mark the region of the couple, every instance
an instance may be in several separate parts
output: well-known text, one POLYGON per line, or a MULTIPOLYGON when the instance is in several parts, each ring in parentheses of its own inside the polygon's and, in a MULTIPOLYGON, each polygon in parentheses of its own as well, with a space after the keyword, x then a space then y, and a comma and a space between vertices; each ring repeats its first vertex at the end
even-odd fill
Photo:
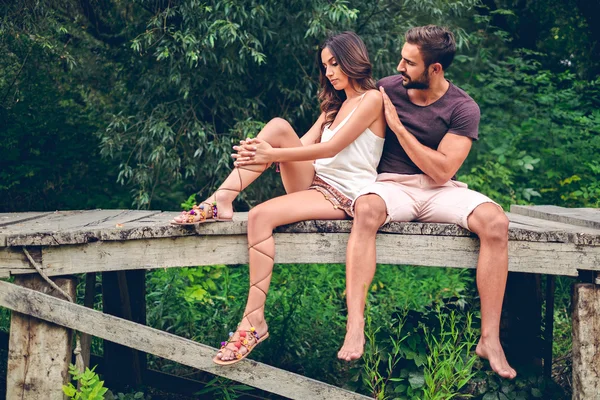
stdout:
POLYGON ((453 178, 478 136, 479 107, 467 94, 444 78, 444 73, 454 59, 455 43, 453 33, 443 28, 429 25, 410 29, 406 34, 397 74, 374 83, 366 47, 356 34, 348 32, 329 37, 319 51, 321 116, 300 140, 289 123, 276 117, 264 127, 255 139, 249 139, 234 147, 235 169, 211 197, 175 219, 172 223, 187 224, 230 220, 233 215, 232 203, 237 195, 273 163, 280 163, 281 177, 287 194, 267 201, 249 210, 248 225, 250 287, 245 312, 237 330, 225 341, 213 361, 221 365, 233 364, 246 357, 253 348, 269 336, 263 310, 272 274, 275 245, 272 234, 274 227, 304 220, 355 218, 348 245, 346 262, 348 319, 345 340, 337 357, 348 361, 361 358, 364 346, 364 314, 366 295, 376 268, 376 234, 380 226, 390 221, 414 221, 455 223, 477 234, 480 239, 480 253, 477 268, 477 284, 481 300, 482 334, 476 350, 479 356, 488 359, 493 370, 504 378, 514 378, 516 373, 507 362, 499 340, 500 317, 508 266, 508 221, 500 206, 481 194, 468 189, 453 178))

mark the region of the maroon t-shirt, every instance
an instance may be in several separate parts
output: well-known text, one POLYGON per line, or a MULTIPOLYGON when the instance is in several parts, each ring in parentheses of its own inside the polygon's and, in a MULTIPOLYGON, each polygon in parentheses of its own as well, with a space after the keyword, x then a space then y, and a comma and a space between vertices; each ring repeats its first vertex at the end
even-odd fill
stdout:
MULTIPOLYGON (((415 136, 420 143, 435 150, 447 132, 468 137, 474 140, 478 140, 478 128, 480 117, 480 110, 475 101, 465 92, 450 82, 448 90, 440 99, 427 106, 414 105, 409 99, 407 90, 402 84, 402 75, 394 75, 382 79, 377 82, 377 86, 383 86, 390 99, 395 106, 401 122, 408 131, 415 136)), ((378 173, 417 174, 424 174, 412 161, 401 146, 394 132, 387 127, 383 154, 378 169, 378 173)))

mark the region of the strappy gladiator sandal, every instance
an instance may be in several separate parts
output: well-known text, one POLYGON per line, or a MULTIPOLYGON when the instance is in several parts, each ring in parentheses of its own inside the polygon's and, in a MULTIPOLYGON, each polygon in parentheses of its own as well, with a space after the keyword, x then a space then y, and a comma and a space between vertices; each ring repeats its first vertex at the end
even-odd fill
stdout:
POLYGON ((182 211, 180 215, 181 220, 177 221, 173 219, 170 223, 173 225, 195 225, 212 222, 228 222, 232 221, 232 218, 220 218, 219 216, 218 207, 216 199, 216 193, 219 191, 230 191, 239 194, 243 188, 243 184, 241 174, 239 170, 242 169, 258 173, 260 175, 270 166, 268 165, 261 171, 255 171, 248 168, 239 167, 235 167, 238 173, 239 183, 239 189, 225 188, 218 188, 213 195, 214 201, 210 203, 208 202, 203 202, 197 205, 194 205, 190 211, 182 211))
MULTIPOLYGON (((234 341, 235 333, 230 331, 228 341, 221 342, 221 347, 217 355, 213 358, 213 362, 219 365, 232 365, 246 358, 257 345, 269 337, 268 331, 260 337, 253 326, 252 326, 249 330, 235 330, 238 334, 238 338, 234 341), (233 352, 234 359, 225 361, 220 359, 219 357, 230 343, 233 343, 235 349, 227 349, 233 352), (243 353, 240 351, 243 346, 247 350, 243 353)), ((249 250, 253 250, 269 258, 274 261, 273 257, 255 248, 258 245, 264 242, 272 237, 272 235, 255 244, 248 247, 249 250)), ((259 287, 257 285, 272 275, 272 269, 269 274, 263 278, 251 284, 251 288, 253 287, 261 291, 265 297, 265 302, 267 294, 259 287)), ((246 319, 252 325, 249 318, 249 315, 263 307, 264 307, 264 303, 259 307, 248 312, 243 316, 242 320, 246 319)))
POLYGON ((246 358, 258 344, 270 337, 268 332, 261 336, 260 337, 253 326, 248 330, 237 330, 238 338, 234 342, 233 337, 235 336, 234 332, 230 332, 228 341, 221 342, 221 348, 218 354, 213 358, 213 362, 219 365, 232 365, 246 358), (235 358, 234 359, 225 361, 220 359, 219 357, 230 343, 233 343, 235 350, 231 350, 235 358), (243 353, 241 352, 242 346, 246 351, 243 353))

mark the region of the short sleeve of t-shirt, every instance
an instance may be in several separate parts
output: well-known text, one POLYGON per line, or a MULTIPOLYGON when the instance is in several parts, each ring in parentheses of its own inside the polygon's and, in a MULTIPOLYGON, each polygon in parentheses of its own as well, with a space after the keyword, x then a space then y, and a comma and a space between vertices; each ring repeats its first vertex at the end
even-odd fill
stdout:
POLYGON ((455 108, 452 114, 448 133, 469 137, 474 140, 478 140, 478 130, 480 119, 480 110, 476 102, 472 101, 466 101, 455 108))

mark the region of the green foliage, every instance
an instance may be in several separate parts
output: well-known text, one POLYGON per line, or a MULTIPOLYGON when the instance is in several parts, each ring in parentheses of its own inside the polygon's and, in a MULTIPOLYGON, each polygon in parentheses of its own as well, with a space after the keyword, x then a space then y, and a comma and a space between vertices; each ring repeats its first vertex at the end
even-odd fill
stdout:
MULTIPOLYGON (((377 310, 370 306, 366 318, 365 332, 367 343, 364 358, 364 365, 358 373, 364 386, 374 398, 381 399, 395 398, 436 399, 452 398, 457 395, 466 396, 462 391, 465 386, 475 374, 474 364, 477 358, 472 352, 478 336, 473 321, 473 315, 457 306, 466 298, 451 297, 431 304, 418 311, 409 308, 395 311, 391 320, 373 328, 371 314, 377 314, 377 310)), ((361 386, 353 385, 355 389, 361 386)))
POLYGON ((429 327, 424 326, 425 336, 429 351, 427 358, 427 363, 424 370, 424 398, 429 400, 448 399, 454 398, 460 391, 474 376, 473 367, 478 357, 473 353, 479 336, 472 327, 472 314, 467 312, 464 323, 457 313, 453 311, 448 314, 438 311, 439 331, 428 334, 429 327))
MULTIPOLYGON (((252 358, 289 370, 365 393, 385 395, 402 393, 422 396, 422 387, 406 387, 423 379, 429 349, 426 339, 427 335, 439 335, 449 329, 450 325, 435 328, 433 333, 424 327, 440 324, 439 308, 445 304, 456 311, 453 329, 460 329, 463 338, 465 332, 472 332, 463 327, 471 321, 462 310, 472 297, 466 286, 472 284, 468 271, 380 265, 370 291, 366 333, 368 342, 363 365, 335 361, 335 355, 343 340, 345 329, 344 269, 342 265, 276 265, 266 307, 266 315, 272 337, 253 352, 252 358)), ((148 302, 148 323, 152 326, 208 344, 218 344, 238 323, 243 311, 248 288, 247 268, 215 266, 183 269, 156 270, 149 273, 147 298, 148 302)), ((154 367, 173 373, 184 373, 179 366, 152 357, 150 364, 154 367)), ((231 394, 236 390, 229 384, 225 385, 215 381, 210 386, 211 394, 224 390, 231 394)), ((462 354, 467 349, 457 346, 462 354)))
POLYGON ((90 57, 91 51, 103 56, 105 49, 82 30, 81 25, 65 16, 74 12, 72 5, 54 1, 52 6, 43 1, 25 1, 21 2, 4 2, 0 22, 0 122, 0 211, 24 211, 109 207, 118 207, 127 204, 127 192, 114 184, 118 167, 101 159, 98 151, 99 141, 93 134, 108 124, 103 109, 113 100, 106 97, 110 80, 116 75, 109 64, 96 62, 96 57, 90 57))
POLYGON ((485 29, 470 35, 470 41, 479 45, 458 59, 459 71, 465 81, 461 86, 477 101, 481 109, 480 140, 474 146, 459 178, 476 190, 486 193, 507 208, 511 204, 552 204, 571 207, 598 207, 600 180, 597 156, 600 150, 600 79, 585 81, 568 72, 554 73, 542 68, 543 55, 531 51, 506 49, 501 59, 488 52, 489 43, 498 43, 498 31, 488 25, 490 19, 481 17, 480 22, 485 29), (473 65, 478 65, 475 71, 467 71, 473 65))
POLYGON ((240 384, 220 377, 216 377, 206 383, 206 388, 194 394, 197 396, 202 396, 211 395, 214 399, 217 395, 219 399, 229 400, 237 399, 244 394, 242 393, 254 390, 251 386, 240 384))
POLYGON ((146 396, 143 392, 123 393, 120 392, 115 395, 110 391, 109 390, 103 400, 151 400, 152 397, 149 395, 146 396))
POLYGON ((104 381, 100 381, 98 374, 94 372, 96 367, 92 368, 93 369, 86 368, 85 372, 79 371, 75 365, 71 364, 69 367, 69 373, 72 377, 74 381, 78 382, 81 385, 79 390, 71 383, 62 387, 63 393, 72 400, 104 400, 104 394, 109 390, 103 386, 104 381))
POLYGON ((518 375, 515 379, 510 381, 494 376, 487 377, 486 382, 480 377, 476 380, 479 387, 483 389, 483 393, 479 392, 481 400, 533 400, 537 399, 552 400, 560 400, 568 398, 560 387, 553 382, 546 380, 541 376, 529 373, 518 375))
MULTIPOLYGON (((449 16, 460 19, 477 1, 433 1, 399 4, 393 1, 369 2, 323 1, 275 1, 237 0, 200 2, 187 0, 164 3, 146 0, 139 3, 154 13, 147 18, 146 30, 135 37, 130 45, 139 68, 138 76, 105 131, 99 131, 102 154, 120 163, 118 181, 134 189, 136 206, 145 207, 175 182, 183 181, 186 192, 198 191, 206 197, 231 169, 230 148, 242 138, 256 135, 267 121, 277 116, 287 118, 300 135, 311 126, 319 112, 317 97, 318 75, 315 60, 318 45, 329 32, 352 29, 362 35, 370 48, 377 49, 373 57, 378 75, 391 74, 398 60, 401 36, 404 30, 421 19, 447 21, 449 16)), ((281 192, 280 181, 269 172, 264 185, 252 187, 237 199, 247 207, 281 192)))

